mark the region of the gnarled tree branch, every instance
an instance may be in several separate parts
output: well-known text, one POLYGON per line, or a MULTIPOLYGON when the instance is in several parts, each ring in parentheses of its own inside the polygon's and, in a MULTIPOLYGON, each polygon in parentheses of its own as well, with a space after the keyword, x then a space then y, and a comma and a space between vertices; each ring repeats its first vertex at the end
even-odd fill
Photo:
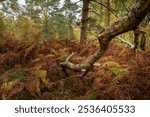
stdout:
POLYGON ((131 30, 135 30, 144 18, 150 11, 150 0, 140 0, 136 5, 128 14, 128 15, 119 20, 115 22, 111 25, 108 27, 107 27, 99 34, 98 39, 100 44, 100 48, 89 58, 87 59, 83 62, 79 64, 75 64, 68 61, 67 61, 60 63, 63 68, 67 68, 76 71, 81 71, 82 69, 86 69, 88 71, 99 58, 101 58, 106 51, 111 40, 116 36, 123 33, 131 30))

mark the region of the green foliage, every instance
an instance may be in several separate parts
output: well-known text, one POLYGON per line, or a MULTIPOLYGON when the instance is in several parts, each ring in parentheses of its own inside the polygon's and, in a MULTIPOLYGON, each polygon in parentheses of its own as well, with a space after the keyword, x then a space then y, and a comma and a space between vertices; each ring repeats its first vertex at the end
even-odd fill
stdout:
MULTIPOLYGON (((8 1, 4 1, 0 2, 1 8, 2 17, 0 17, 0 35, 1 37, 2 33, 8 35, 13 38, 22 39, 32 39, 40 32, 41 36, 45 39, 50 39, 52 38, 64 40, 75 38, 79 38, 80 36, 80 28, 81 8, 79 7, 82 3, 82 1, 77 3, 76 3, 71 0, 64 0, 64 4, 62 4, 60 0, 25 0, 26 5, 19 5, 18 0, 12 0, 8 1)), ((105 27, 108 23, 107 20, 108 10, 110 13, 110 23, 111 23, 117 20, 128 13, 128 10, 130 10, 133 4, 134 4, 138 1, 136 0, 110 0, 110 6, 109 10, 106 6, 107 6, 107 2, 105 1, 97 1, 104 5, 97 4, 96 2, 91 2, 89 10, 88 27, 89 34, 88 35, 89 38, 97 38, 97 36, 105 27)), ((147 25, 149 22, 149 17, 150 15, 148 15, 143 22, 141 26, 145 26, 143 27, 145 28, 149 27, 147 25)), ((129 34, 129 38, 133 36, 129 34)), ((3 45, 4 42, 0 42, 3 45)))
POLYGON ((131 4, 134 4, 138 1, 134 0, 130 1, 132 0, 114 0, 112 1, 114 4, 115 9, 116 7, 116 12, 119 16, 123 16, 127 14, 130 10, 132 6, 131 4))
POLYGON ((117 75, 121 74, 125 72, 125 69, 120 66, 120 64, 114 61, 107 61, 109 62, 105 62, 103 65, 104 68, 105 66, 107 70, 107 74, 114 75, 116 76, 117 75))
POLYGON ((12 70, 12 71, 5 72, 4 74, 0 76, 0 82, 4 85, 2 87, 8 90, 9 88, 10 90, 12 86, 20 80, 25 77, 25 71, 24 70, 16 71, 12 70))
POLYGON ((20 14, 20 7, 18 3, 18 0, 4 0, 0 3, 2 6, 1 11, 5 12, 7 15, 15 17, 16 16, 20 14))
POLYGON ((40 29, 36 28, 37 24, 36 26, 35 22, 29 17, 22 16, 18 18, 16 22, 16 27, 18 34, 17 34, 19 39, 20 38, 23 39, 21 38, 26 39, 32 39, 34 35, 38 33, 39 31, 40 33, 40 29))
POLYGON ((20 80, 17 79, 12 81, 11 81, 7 83, 3 83, 2 88, 3 89, 6 91, 8 91, 12 89, 15 84, 20 80))
POLYGON ((124 71, 124 69, 120 67, 111 67, 109 71, 113 74, 116 75, 122 74, 124 71))
POLYGON ((3 17, 4 17, 2 12, 1 14, 0 12, 0 38, 3 36, 6 29, 6 27, 3 20, 4 20, 3 17))
POLYGON ((46 80, 47 72, 48 71, 42 70, 36 70, 35 73, 36 76, 42 80, 42 82, 46 82, 47 78, 46 80))
POLYGON ((67 25, 66 27, 65 21, 65 17, 63 15, 59 14, 54 14, 56 15, 49 19, 49 20, 47 24, 44 24, 44 29, 43 30, 46 35, 46 36, 50 36, 52 38, 59 38, 60 39, 67 38, 68 34, 67 25))
POLYGON ((5 30, 5 35, 9 35, 10 36, 13 38, 18 39, 28 39, 28 40, 33 38, 35 34, 37 34, 40 30, 41 29, 36 27, 40 27, 36 25, 32 19, 29 18, 31 17, 20 16, 16 21, 13 17, 9 16, 11 17, 6 17, 4 21, 5 27, 6 27, 5 30))
POLYGON ((41 24, 41 28, 45 38, 53 38, 66 39, 74 37, 72 23, 74 21, 75 17, 75 13, 73 14, 74 11, 76 11, 77 7, 78 6, 74 7, 74 5, 70 3, 72 2, 66 1, 63 7, 60 7, 60 0, 54 0, 50 1, 44 0, 45 1, 37 0, 26 0, 27 8, 26 6, 27 15, 37 23, 41 24))

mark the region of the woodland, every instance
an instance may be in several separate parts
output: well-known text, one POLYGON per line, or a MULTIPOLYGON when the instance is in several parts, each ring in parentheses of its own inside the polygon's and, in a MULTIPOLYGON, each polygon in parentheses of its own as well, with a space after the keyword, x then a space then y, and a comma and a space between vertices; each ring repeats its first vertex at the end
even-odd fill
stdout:
POLYGON ((80 100, 150 100, 150 0, 0 0, 0 99, 3 100, 80 100))

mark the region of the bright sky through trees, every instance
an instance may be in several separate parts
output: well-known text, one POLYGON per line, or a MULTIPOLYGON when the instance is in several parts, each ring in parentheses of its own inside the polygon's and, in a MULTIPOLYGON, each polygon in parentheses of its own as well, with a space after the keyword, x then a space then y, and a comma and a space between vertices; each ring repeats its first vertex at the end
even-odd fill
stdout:
MULTIPOLYGON (((18 0, 19 4, 25 5, 25 0, 18 0)), ((71 0, 72 2, 76 2, 80 0, 71 0)), ((62 1, 63 4, 64 2, 64 0, 60 0, 62 1)))
POLYGON ((25 1, 23 0, 18 0, 19 4, 25 5, 25 1))

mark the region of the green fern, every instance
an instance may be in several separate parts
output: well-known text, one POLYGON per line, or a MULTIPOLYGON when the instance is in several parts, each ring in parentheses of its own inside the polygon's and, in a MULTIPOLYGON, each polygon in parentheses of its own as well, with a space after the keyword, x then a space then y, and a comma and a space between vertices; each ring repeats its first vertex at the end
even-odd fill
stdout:
POLYGON ((112 67, 112 69, 111 67, 109 71, 113 74, 118 75, 123 73, 124 71, 124 69, 120 67, 112 67))

